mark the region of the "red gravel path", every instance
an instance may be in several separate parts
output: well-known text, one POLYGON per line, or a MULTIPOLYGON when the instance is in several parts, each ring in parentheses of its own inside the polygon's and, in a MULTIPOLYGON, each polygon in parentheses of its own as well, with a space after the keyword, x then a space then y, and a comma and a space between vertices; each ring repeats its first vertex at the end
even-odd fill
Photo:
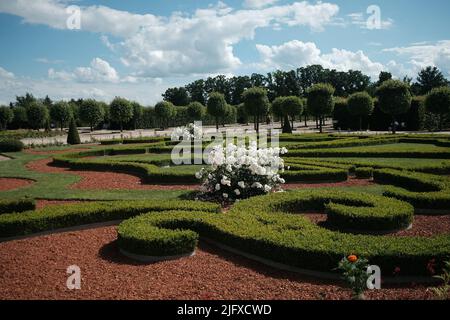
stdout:
POLYGON ((198 185, 155 185, 143 184, 140 178, 129 174, 122 173, 95 171, 79 171, 66 168, 51 166, 52 159, 50 158, 30 162, 25 166, 30 170, 45 173, 62 173, 78 175, 82 178, 81 181, 69 187, 72 189, 105 190, 113 190, 111 189, 122 190, 126 189, 129 190, 194 190, 198 189, 198 185))
MULTIPOLYGON (((0 243, 0 299, 348 299, 350 295, 348 290, 342 288, 339 284, 327 282, 327 284, 292 273, 279 271, 227 252, 202 244, 194 257, 152 264, 142 264, 134 262, 120 255, 115 244, 116 234, 116 227, 106 227, 95 229, 57 234, 22 240, 0 243), (66 288, 66 268, 74 264, 81 268, 82 281, 80 290, 71 291, 66 288)), ((427 299, 431 296, 424 285, 398 288, 391 287, 370 293, 366 296, 371 299, 427 299)))
POLYGON ((84 201, 72 200, 36 200, 36 209, 41 209, 48 206, 60 205, 67 204, 71 204, 80 203, 84 201))
POLYGON ((320 183, 291 183, 283 185, 283 189, 288 190, 306 188, 312 188, 333 187, 343 187, 366 186, 371 186, 376 184, 372 181, 374 180, 362 179, 358 179, 350 177, 347 181, 340 182, 320 183))
POLYGON ((0 178, 0 191, 5 191, 17 189, 25 187, 30 185, 34 183, 34 181, 26 179, 8 178, 0 178))
MULTIPOLYGON (((389 236, 404 237, 411 237, 415 236, 424 237, 432 237, 437 235, 446 234, 450 233, 450 215, 437 216, 415 215, 413 225, 411 229, 410 229, 388 234, 389 236)), ((327 215, 323 213, 308 213, 303 215, 314 223, 322 226, 327 227, 326 221, 327 219, 327 215)))

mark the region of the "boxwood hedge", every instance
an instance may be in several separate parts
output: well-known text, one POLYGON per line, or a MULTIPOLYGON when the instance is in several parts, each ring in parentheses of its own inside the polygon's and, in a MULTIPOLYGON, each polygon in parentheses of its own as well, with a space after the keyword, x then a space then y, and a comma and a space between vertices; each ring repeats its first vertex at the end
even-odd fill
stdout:
POLYGON ((0 214, 17 212, 17 213, 26 211, 33 210, 36 208, 36 204, 34 200, 32 199, 18 199, 16 200, 0 200, 0 214))
MULTIPOLYGON (((404 211, 406 217, 411 217, 411 207, 398 201, 380 197, 374 197, 343 192, 322 191, 320 196, 311 191, 299 191, 273 194, 249 199, 238 203, 226 214, 214 214, 198 212, 172 211, 162 213, 151 212, 123 222, 118 229, 119 247, 125 251, 148 256, 175 255, 190 253, 195 246, 199 236, 207 238, 247 253, 298 268, 329 272, 333 270, 341 258, 351 253, 367 257, 371 263, 379 265, 384 275, 391 275, 395 268, 399 266, 402 275, 427 275, 427 263, 433 258, 439 263, 450 256, 450 234, 430 238, 414 237, 397 237, 366 235, 338 232, 320 227, 298 213, 307 210, 325 208, 331 216, 338 211, 346 211, 348 215, 360 218, 367 221, 374 221, 384 215, 404 211), (353 205, 367 205, 376 200, 376 207, 361 207, 353 205)), ((332 223, 339 223, 337 219, 332 223)))

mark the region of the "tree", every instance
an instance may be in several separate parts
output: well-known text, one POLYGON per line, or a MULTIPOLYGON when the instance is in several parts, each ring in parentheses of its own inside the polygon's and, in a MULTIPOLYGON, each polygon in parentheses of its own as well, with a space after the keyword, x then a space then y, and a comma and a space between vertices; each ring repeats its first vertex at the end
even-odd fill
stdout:
POLYGON ((246 90, 243 94, 242 98, 243 102, 248 114, 254 117, 254 124, 256 132, 259 133, 259 124, 262 119, 264 119, 268 112, 269 106, 270 104, 267 96, 267 92, 264 88, 258 87, 254 87, 246 90))
POLYGON ((190 97, 190 100, 194 102, 198 102, 205 106, 206 102, 206 98, 205 85, 204 80, 196 80, 185 87, 190 97))
POLYGON ((133 108, 131 104, 127 99, 119 97, 116 97, 110 104, 110 112, 111 120, 116 122, 119 123, 121 133, 123 130, 123 123, 126 123, 132 119, 133 115, 133 108))
POLYGON ((143 108, 143 106, 137 102, 131 102, 131 104, 133 111, 133 116, 132 118, 134 131, 135 130, 139 128, 142 128, 143 108))
POLYGON ((25 96, 16 96, 16 101, 15 106, 17 107, 21 107, 28 108, 32 103, 36 102, 37 99, 31 94, 27 92, 25 96))
POLYGON ((172 103, 165 101, 164 101, 157 103, 155 106, 155 114, 160 123, 160 128, 165 129, 169 126, 168 124, 170 119, 174 116, 176 112, 174 107, 172 103))
POLYGON ((42 102, 38 101, 34 101, 26 108, 27 112, 27 117, 29 122, 29 126, 33 129, 38 130, 44 127, 46 122, 49 117, 49 113, 47 107, 42 104, 42 102))
POLYGON ((61 132, 63 129, 64 125, 71 117, 72 116, 71 109, 68 103, 63 101, 60 101, 56 103, 51 105, 50 110, 50 115, 51 119, 60 125, 61 132))
POLYGON ((297 115, 301 115, 303 111, 303 102, 299 97, 295 96, 287 96, 289 97, 285 97, 282 103, 282 107, 283 113, 284 114, 290 117, 291 121, 291 126, 293 130, 294 128, 294 124, 295 118, 297 115))
POLYGON ((11 127, 15 129, 19 129, 26 128, 28 125, 28 121, 26 107, 16 106, 12 108, 13 116, 13 120, 10 126, 11 127))
POLYGON ((348 99, 348 109, 350 114, 359 118, 359 130, 362 131, 362 118, 367 117, 373 112, 374 104, 372 97, 366 92, 358 92, 351 95, 348 99))
POLYGON ((448 85, 448 81, 445 78, 441 71, 436 67, 429 66, 420 71, 417 78, 417 87, 420 95, 425 95, 429 93, 433 88, 443 87, 448 85))
POLYGON ((381 71, 379 75, 379 79, 377 83, 377 86, 379 86, 386 81, 391 80, 392 78, 392 74, 388 72, 384 71, 381 71))
POLYGON ((77 145, 81 143, 75 119, 72 116, 70 119, 69 130, 67 139, 67 143, 70 145, 77 145))
POLYGON ((219 119, 224 117, 226 112, 226 102, 223 94, 218 92, 213 92, 209 94, 209 96, 207 104, 207 112, 215 119, 216 127, 217 132, 218 132, 219 126, 219 119))
POLYGON ((442 129, 445 117, 450 113, 450 87, 441 87, 432 89, 430 93, 427 96, 425 100, 425 106, 428 112, 438 115, 439 119, 439 130, 442 131, 442 129))
POLYGON ((174 88, 168 88, 164 94, 162 94, 164 101, 171 102, 173 105, 178 106, 184 106, 188 105, 190 101, 188 93, 188 90, 184 87, 178 87, 174 88))
POLYGON ((191 121, 201 121, 205 115, 206 113, 206 109, 201 103, 197 102, 192 102, 188 105, 187 110, 187 112, 188 116, 191 121))
POLYGON ((284 117, 284 119, 282 127, 282 133, 291 134, 292 134, 292 128, 287 114, 285 114, 284 117))
POLYGON ((330 84, 319 83, 312 86, 312 87, 307 90, 307 105, 308 113, 315 116, 319 119, 319 123, 320 133, 324 132, 323 131, 323 120, 326 115, 330 115, 332 113, 334 105, 333 95, 335 90, 330 84))
POLYGON ((98 125, 103 119, 104 117, 104 111, 100 104, 96 101, 92 99, 86 99, 88 100, 83 100, 79 109, 79 115, 82 121, 83 121, 89 124, 91 132, 92 130, 93 132, 94 127, 98 125))
POLYGON ((377 90, 378 101, 380 109, 385 113, 391 116, 392 120, 392 124, 391 126, 393 135, 396 133, 396 116, 406 113, 410 109, 412 96, 408 85, 402 81, 398 80, 389 80, 384 82, 377 90))
POLYGON ((9 123, 11 123, 14 115, 12 110, 11 109, 11 108, 4 106, 0 106, 0 130, 6 130, 9 123))
POLYGON ((281 125, 283 128, 284 113, 283 106, 285 98, 286 97, 278 97, 272 102, 271 106, 271 110, 272 114, 280 119, 281 125))

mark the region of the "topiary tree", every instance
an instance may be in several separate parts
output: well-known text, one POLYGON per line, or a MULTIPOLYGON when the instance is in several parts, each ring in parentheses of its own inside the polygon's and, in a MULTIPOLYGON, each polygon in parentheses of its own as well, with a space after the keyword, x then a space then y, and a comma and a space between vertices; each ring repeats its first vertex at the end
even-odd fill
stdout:
POLYGON ((0 106, 0 130, 6 130, 9 123, 11 123, 13 120, 14 115, 12 110, 11 109, 11 108, 4 106, 0 106))
POLYGON ((70 120, 72 113, 71 114, 71 109, 68 103, 63 101, 59 101, 54 104, 50 107, 50 116, 52 120, 59 124, 59 126, 62 132, 65 123, 70 120))
POLYGON ((307 107, 308 113, 317 117, 320 123, 319 128, 321 134, 323 131, 323 120, 326 115, 330 115, 332 113, 334 105, 333 95, 335 90, 331 84, 319 83, 314 85, 307 90, 307 107))
POLYGON ((215 119, 216 127, 217 132, 218 132, 219 126, 219 120, 225 116, 226 112, 226 105, 227 105, 223 94, 217 92, 213 92, 209 94, 207 105, 207 112, 215 119))
POLYGON ((135 130, 139 128, 142 128, 143 112, 143 106, 137 102, 131 102, 131 104, 133 111, 133 116, 132 118, 134 131, 135 130))
POLYGON ((272 102, 271 107, 271 112, 272 114, 280 119, 281 125, 283 127, 284 114, 283 111, 283 103, 285 99, 285 97, 278 97, 272 102))
POLYGON ((131 120, 133 116, 133 107, 129 101, 127 99, 119 97, 116 97, 110 104, 110 114, 111 120, 115 121, 115 122, 119 123, 121 133, 123 130, 123 123, 125 123, 131 120))
POLYGON ((406 116, 407 131, 419 131, 424 129, 425 107, 425 96, 416 96, 412 98, 411 107, 406 116))
POLYGON ((42 104, 42 102, 36 100, 36 101, 31 102, 29 106, 27 108, 27 115, 28 121, 30 128, 37 130, 44 127, 48 118, 49 118, 49 114, 48 110, 46 106, 42 104))
POLYGON ((378 103, 381 110, 385 113, 391 116, 392 120, 392 124, 391 126, 393 135, 396 133, 396 116, 406 113, 410 109, 412 96, 411 95, 409 87, 405 82, 398 80, 386 80, 382 85, 377 88, 378 103))
POLYGON ((92 99, 87 99, 82 102, 80 107, 79 110, 79 115, 82 121, 83 121, 89 124, 91 132, 94 128, 96 126, 103 120, 104 116, 104 111, 100 104, 96 101, 92 99))
POLYGON ((428 112, 435 114, 439 117, 439 130, 442 131, 443 124, 446 116, 450 113, 450 87, 438 87, 440 88, 435 88, 431 90, 431 91, 427 96, 425 100, 425 106, 428 112))
POLYGON ((248 118, 249 118, 243 102, 236 107, 237 117, 237 122, 240 124, 248 124, 248 118))
POLYGON ((69 126, 69 130, 67 138, 67 143, 70 145, 77 145, 81 143, 75 119, 72 117, 71 117, 69 126))
POLYGON ((297 115, 301 115, 303 111, 303 102, 299 97, 295 96, 288 96, 283 100, 282 107, 283 113, 289 116, 291 120, 291 126, 293 130, 294 128, 294 124, 295 118, 297 115))
POLYGON ((176 112, 175 108, 172 103, 165 101, 161 101, 155 105, 155 114, 158 120, 159 120, 160 126, 163 130, 167 128, 169 125, 169 120, 174 116, 176 112))
POLYGON ((362 118, 370 116, 373 111, 374 105, 373 98, 366 92, 358 92, 351 95, 348 99, 348 109, 350 114, 354 116, 359 118, 359 130, 362 131, 362 118))
POLYGON ((332 117, 333 115, 333 125, 335 129, 338 129, 345 130, 349 128, 349 122, 350 114, 348 108, 348 102, 346 98, 340 97, 335 97, 334 100, 334 107, 332 117))
POLYGON ((254 117, 254 124, 256 132, 259 133, 259 124, 261 120, 265 118, 268 112, 270 103, 269 102, 266 89, 259 87, 253 87, 248 89, 242 94, 242 98, 243 102, 248 114, 254 117))
POLYGON ((192 102, 188 105, 187 110, 187 114, 190 120, 193 121, 201 121, 204 117, 206 114, 206 108, 199 102, 192 102))

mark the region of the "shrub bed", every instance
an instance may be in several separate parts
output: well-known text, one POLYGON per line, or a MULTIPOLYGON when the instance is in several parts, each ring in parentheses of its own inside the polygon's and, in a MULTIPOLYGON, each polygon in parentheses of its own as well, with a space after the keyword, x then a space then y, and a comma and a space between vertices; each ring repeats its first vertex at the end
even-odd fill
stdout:
POLYGON ((20 140, 10 139, 6 139, 4 140, 0 140, 0 152, 19 152, 23 150, 24 146, 24 145, 20 140))
POLYGON ((184 210, 188 211, 193 210, 208 212, 218 212, 219 206, 215 204, 195 201, 167 200, 140 200, 138 201, 91 202, 81 204, 69 204, 57 206, 51 206, 35 211, 30 211, 19 213, 4 214, 0 215, 0 238, 31 234, 39 232, 94 223, 126 219, 146 212, 153 211, 184 210))
MULTIPOLYGON (((427 210, 445 210, 450 211, 450 188, 448 182, 439 179, 435 176, 431 175, 418 173, 385 169, 374 171, 374 178, 376 182, 394 185, 385 187, 384 195, 411 203, 416 209, 423 209, 426 214, 427 210)), ((433 214, 431 211, 427 214, 433 214)))
POLYGON ((20 199, 18 200, 0 200, 0 214, 17 212, 16 213, 32 210, 34 210, 36 207, 35 201, 31 199, 20 199))
POLYGON ((355 170, 355 174, 357 178, 362 179, 369 179, 373 177, 373 168, 369 167, 357 167, 355 170))
POLYGON ((354 208, 361 218, 369 221, 388 213, 396 215, 399 210, 411 217, 412 208, 408 205, 392 199, 380 197, 365 196, 361 200, 361 194, 324 191, 319 197, 310 191, 297 191, 252 198, 239 202, 226 214, 212 214, 196 212, 176 211, 161 213, 148 213, 122 223, 119 227, 119 246, 128 252, 152 256, 187 254, 194 248, 199 235, 251 254, 277 262, 300 268, 328 272, 333 270, 342 257, 352 253, 368 258, 371 263, 379 265, 384 275, 390 276, 395 268, 399 267, 402 275, 427 275, 427 264, 432 259, 436 259, 438 265, 450 255, 450 236, 446 235, 432 238, 410 237, 396 237, 361 235, 337 232, 319 227, 306 218, 294 213, 307 210, 324 208, 333 211, 332 215, 341 209, 350 213, 354 208), (376 207, 360 207, 357 205, 366 205, 376 200, 376 207))

